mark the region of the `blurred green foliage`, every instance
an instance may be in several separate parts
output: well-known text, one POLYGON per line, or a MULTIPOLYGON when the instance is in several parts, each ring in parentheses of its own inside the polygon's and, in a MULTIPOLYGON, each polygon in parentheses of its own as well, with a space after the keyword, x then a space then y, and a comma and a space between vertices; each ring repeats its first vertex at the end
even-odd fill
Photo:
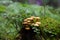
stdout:
MULTIPOLYGON (((46 38, 54 37, 56 37, 54 36, 60 37, 59 34, 60 36, 60 17, 59 19, 60 15, 59 17, 60 13, 60 8, 56 9, 52 8, 54 7, 45 6, 44 8, 44 6, 30 5, 18 3, 15 3, 8 5, 8 7, 6 6, 0 5, 0 40, 15 40, 15 39, 18 34, 18 33, 23 26, 22 24, 23 20, 24 19, 31 16, 37 16, 41 17, 41 21, 40 19, 41 23, 41 24, 39 28, 41 31, 42 29, 43 37, 46 36, 46 38)), ((46 40, 47 40, 48 39, 46 39, 46 40)))
POLYGON ((0 13, 5 12, 6 8, 6 6, 2 5, 0 5, 0 13))

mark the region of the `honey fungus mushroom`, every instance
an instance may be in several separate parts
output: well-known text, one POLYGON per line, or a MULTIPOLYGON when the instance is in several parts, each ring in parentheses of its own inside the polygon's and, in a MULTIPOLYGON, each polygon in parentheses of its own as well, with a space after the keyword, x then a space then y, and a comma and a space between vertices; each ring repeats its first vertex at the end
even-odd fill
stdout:
MULTIPOLYGON (((23 20, 22 25, 23 23, 23 26, 19 33, 20 33, 20 35, 19 40, 39 40, 35 37, 37 32, 34 32, 35 28, 34 30, 33 27, 36 26, 36 28, 40 26, 41 22, 40 21, 40 17, 30 16, 32 17, 29 17, 23 20)), ((39 39, 40 39, 40 38, 39 37, 39 39)))
POLYGON ((24 20, 23 24, 25 25, 29 25, 32 26, 30 25, 36 26, 40 26, 41 22, 40 21, 40 17, 31 16, 31 17, 24 19, 24 20))

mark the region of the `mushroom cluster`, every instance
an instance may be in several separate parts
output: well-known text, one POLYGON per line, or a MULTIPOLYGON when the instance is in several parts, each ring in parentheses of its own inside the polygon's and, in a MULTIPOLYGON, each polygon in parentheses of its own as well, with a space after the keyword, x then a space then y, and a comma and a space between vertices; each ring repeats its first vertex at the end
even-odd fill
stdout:
POLYGON ((41 22, 40 21, 40 17, 31 16, 31 17, 24 19, 23 24, 23 25, 27 26, 31 25, 29 26, 40 26, 41 22))

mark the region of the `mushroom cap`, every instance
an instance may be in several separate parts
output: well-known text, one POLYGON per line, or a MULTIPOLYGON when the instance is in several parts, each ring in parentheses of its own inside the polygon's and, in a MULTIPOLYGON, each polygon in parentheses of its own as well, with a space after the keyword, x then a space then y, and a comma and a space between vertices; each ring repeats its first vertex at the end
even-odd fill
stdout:
POLYGON ((42 23, 40 22, 36 22, 36 24, 40 25, 42 23))
POLYGON ((34 26, 40 26, 38 24, 34 24, 34 26))
POLYGON ((28 21, 26 20, 28 19, 24 19, 24 22, 28 21))
POLYGON ((26 22, 30 23, 32 21, 29 20, 26 22))
POLYGON ((30 30, 30 27, 25 27, 26 30, 30 30))
POLYGON ((39 20, 40 20, 40 17, 34 17, 39 20))
POLYGON ((22 24, 29 24, 27 22, 23 22, 22 24))
POLYGON ((27 18, 27 20, 33 20, 33 18, 27 18))

